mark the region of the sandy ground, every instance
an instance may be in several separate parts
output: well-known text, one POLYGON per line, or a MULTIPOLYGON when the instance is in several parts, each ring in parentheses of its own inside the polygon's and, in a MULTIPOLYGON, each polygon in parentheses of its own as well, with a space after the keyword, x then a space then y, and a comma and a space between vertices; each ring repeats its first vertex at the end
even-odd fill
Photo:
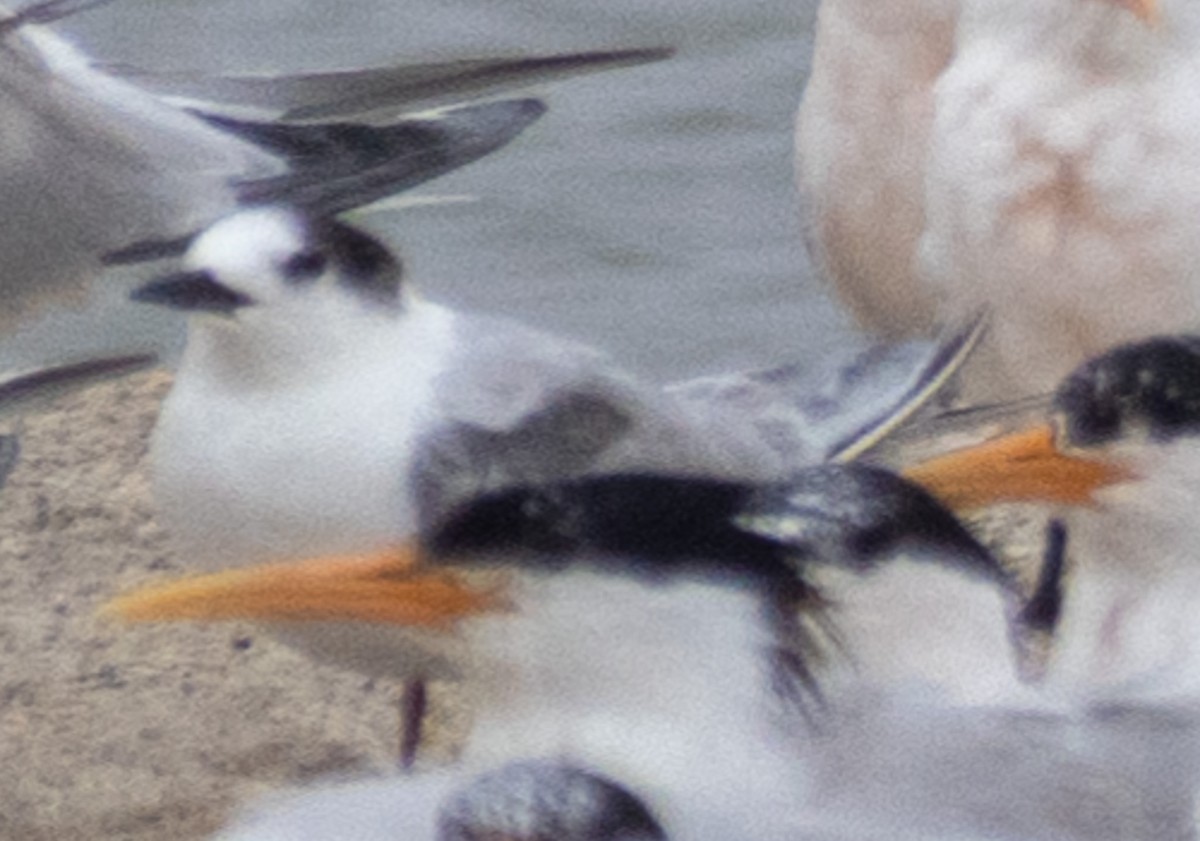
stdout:
MULTIPOLYGON (((68 395, 18 422, 23 457, 0 496, 0 839, 189 839, 205 837, 221 825, 235 807, 272 789, 332 775, 381 773, 393 767, 396 755, 398 686, 316 666, 246 626, 122 627, 96 617, 97 608, 118 591, 183 570, 153 518, 146 459, 147 442, 170 379, 154 371, 68 395)), ((436 761, 448 751, 435 741, 422 762, 436 761)))
MULTIPOLYGON (((208 837, 236 808, 274 789, 338 775, 369 775, 393 770, 397 754, 399 686, 317 666, 246 625, 120 627, 95 615, 110 596, 148 580, 185 572, 153 518, 146 452, 158 406, 170 383, 161 370, 118 380, 62 397, 14 423, 21 436, 22 457, 0 498, 0 840, 189 839, 208 837)), ((460 701, 444 686, 434 693, 434 718, 419 767, 446 760, 466 725, 460 701)), ((1041 525, 1028 523, 1025 554, 1037 555, 1041 525)), ((1012 541, 1012 523, 988 535, 994 545, 1012 541)))

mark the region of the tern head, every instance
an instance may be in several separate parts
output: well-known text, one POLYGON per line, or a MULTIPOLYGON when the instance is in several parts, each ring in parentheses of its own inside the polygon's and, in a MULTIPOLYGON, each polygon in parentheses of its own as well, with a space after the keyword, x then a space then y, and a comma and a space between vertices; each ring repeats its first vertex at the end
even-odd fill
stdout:
POLYGON ((1161 336, 1123 345, 1084 363, 1064 380, 1054 395, 1049 422, 940 457, 909 471, 947 498, 985 503, 990 499, 1056 503, 1091 502, 1084 510, 1061 512, 1071 541, 1069 589, 1062 598, 1063 619, 1055 631, 1047 678, 1050 685, 1093 702, 1118 700, 1195 701, 1198 680, 1195 609, 1200 580, 1196 573, 1196 502, 1200 495, 1200 340, 1195 336, 1161 336))
MULTIPOLYGON (((1093 504, 1102 490, 1181 468, 1180 455, 1190 453, 1189 442, 1200 433, 1200 337, 1184 335, 1158 337, 1123 345, 1082 364, 1063 381, 1054 394, 1047 421, 907 468, 905 475, 931 489, 943 501, 960 509, 1007 501, 1047 502, 1072 505, 1093 504)), ((1182 467, 1191 470, 1191 461, 1182 467)))
POLYGON ((217 337, 212 344, 303 359, 309 353, 334 352, 341 342, 349 342, 374 325, 393 323, 406 304, 401 263, 392 251, 366 232, 333 218, 313 216, 292 208, 276 206, 248 209, 219 220, 196 239, 186 255, 184 271, 151 281, 132 292, 133 300, 170 307, 193 315, 190 341, 200 341, 206 336, 217 337))
POLYGON ((1066 446, 1079 448, 1098 447, 1135 439, 1152 443, 1165 443, 1200 434, 1200 337, 1189 335, 1157 337, 1121 346, 1083 364, 1067 377, 1056 392, 1054 401, 1061 437, 1066 446))
MULTIPOLYGON (((472 637, 477 662, 519 664, 543 675, 542 684, 584 682, 589 698, 636 695, 613 687, 655 681, 667 672, 708 685, 723 668, 806 716, 820 705, 820 666, 837 652, 838 606, 884 614, 899 627, 921 615, 937 613, 949 647, 970 636, 952 625, 986 623, 1003 669, 1011 671, 1009 578, 957 522, 921 489, 874 468, 850 465, 821 468, 776 485, 756 485, 672 476, 618 475, 510 488, 479 497, 461 508, 418 544, 367 557, 338 557, 239 570, 151 588, 114 602, 112 612, 139 621, 253 619, 275 622, 368 622, 460 630, 472 637), (969 606, 946 601, 966 592, 983 594, 969 606), (743 670, 709 661, 742 658, 743 670), (482 582, 463 573, 494 572, 482 582), (905 591, 888 597, 898 580, 905 591), (471 636, 472 624, 489 630, 471 636), (872 595, 859 600, 860 585, 872 595)), ((880 660, 903 662, 908 652, 892 647, 880 660)), ((870 625, 889 635, 882 618, 875 614, 870 625)))

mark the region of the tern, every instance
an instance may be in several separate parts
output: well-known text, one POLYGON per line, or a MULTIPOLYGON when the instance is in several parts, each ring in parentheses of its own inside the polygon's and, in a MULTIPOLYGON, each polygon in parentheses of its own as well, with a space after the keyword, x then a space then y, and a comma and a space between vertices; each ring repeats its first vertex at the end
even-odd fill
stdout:
POLYGON ((1195 50, 1200 24, 1188 0, 919 0, 889 5, 886 13, 864 0, 830 0, 823 5, 813 71, 797 137, 800 184, 809 196, 815 249, 842 296, 867 329, 891 337, 918 335, 931 324, 986 305, 995 321, 966 385, 971 400, 1002 400, 1048 392, 1074 367, 1113 344, 1200 325, 1192 225, 1196 206, 1194 143, 1200 116, 1192 97, 1200 72, 1195 50), (845 60, 867 52, 867 63, 845 60))
POLYGON ((187 269, 135 289, 134 299, 189 312, 189 340, 154 434, 151 452, 158 512, 188 561, 201 569, 293 556, 378 549, 424 529, 462 501, 488 489, 586 474, 638 469, 749 478, 782 476, 793 466, 847 456, 927 397, 968 352, 980 329, 976 324, 935 347, 866 354, 819 384, 825 390, 812 393, 812 373, 790 365, 747 375, 703 378, 665 389, 640 383, 597 350, 498 318, 454 311, 422 298, 406 275, 398 255, 374 237, 344 222, 284 207, 245 210, 219 222, 198 238, 187 257, 187 269), (860 397, 868 404, 842 409, 841 401, 860 397))
POLYGON ((1200 429, 1200 336, 1177 335, 1155 337, 1115 348, 1081 365, 1057 389, 1045 420, 1001 438, 943 456, 909 470, 914 478, 936 473, 935 487, 944 499, 967 507, 999 498, 1057 503, 1088 502, 1062 511, 1069 545, 1069 581, 1061 624, 1045 680, 1090 704, 1143 702, 1195 704, 1200 695, 1200 648, 1195 642, 1200 626, 1195 617, 1195 601, 1200 595, 1200 557, 1196 549, 1195 507, 1200 495, 1200 454, 1195 442, 1200 429))
MULTIPOLYGON (((119 616, 140 621, 244 619, 325 627, 421 628, 391 639, 399 670, 413 659, 399 648, 427 644, 478 698, 474 729, 460 769, 469 774, 528 758, 553 759, 614 780, 640 800, 670 838, 1142 838, 1156 828, 1170 834, 1192 825, 1197 758, 1194 723, 1151 717, 1113 724, 1046 708, 1028 695, 1013 666, 1012 624, 1022 613, 1010 578, 949 513, 920 488, 875 468, 849 465, 812 468, 779 483, 759 484, 646 474, 620 474, 495 491, 466 503, 421 541, 367 557, 332 557, 233 570, 133 593, 109 607, 119 616), (971 682, 980 693, 957 692, 971 682)), ((273 838, 288 825, 303 840, 306 815, 322 814, 325 829, 353 815, 416 816, 411 838, 429 838, 430 816, 448 796, 447 777, 436 775, 368 783, 308 796, 250 823, 242 838, 273 838)))
POLYGON ((525 98, 461 105, 464 100, 541 80, 663 58, 669 51, 654 49, 472 61, 277 77, 202 80, 193 76, 160 78, 132 68, 103 68, 42 25, 100 2, 46 0, 0 20, 0 101, 8 127, 0 141, 0 196, 12 210, 0 236, 6 266, 1 286, 0 329, 7 329, 53 300, 78 296, 105 265, 171 256, 185 249, 191 235, 238 207, 286 200, 326 214, 365 205, 472 162, 508 143, 545 111, 541 101, 525 98), (447 102, 459 104, 439 111, 420 111, 447 102))
MULTIPOLYGON (((151 453, 158 515, 188 562, 202 568, 291 556, 378 549, 424 529, 466 498, 497 486, 633 468, 769 478, 797 465, 850 456, 900 421, 940 387, 977 342, 983 323, 974 322, 939 345, 868 351, 844 369, 814 373, 795 366, 694 380, 666 389, 639 383, 596 350, 497 318, 460 313, 425 300, 413 289, 397 255, 373 236, 344 222, 285 206, 242 211, 215 224, 196 240, 187 258, 188 271, 151 282, 134 292, 134 299, 191 312, 187 346, 155 432, 151 453)), ((349 653, 335 634, 300 634, 299 644, 317 656, 373 671, 371 649, 355 634, 349 653)), ((390 664, 395 652, 387 645, 379 659, 390 664)))

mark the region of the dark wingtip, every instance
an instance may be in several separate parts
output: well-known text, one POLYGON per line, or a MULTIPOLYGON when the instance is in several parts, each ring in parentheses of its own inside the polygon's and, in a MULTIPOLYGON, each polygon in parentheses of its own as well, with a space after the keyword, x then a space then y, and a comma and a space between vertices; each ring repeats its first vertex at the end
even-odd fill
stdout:
POLYGON ((0 20, 0 38, 27 25, 46 25, 98 6, 106 5, 113 0, 41 0, 13 13, 8 17, 0 20))
POLYGON ((9 408, 16 404, 65 389, 78 386, 112 377, 118 377, 148 368, 159 361, 154 353, 138 353, 111 357, 92 359, 40 368, 34 371, 18 374, 0 379, 0 407, 9 408))
POLYGON ((328 216, 363 207, 473 163, 508 144, 545 113, 546 105, 536 98, 491 101, 442 110, 428 117, 412 118, 383 126, 348 123, 299 124, 255 123, 208 115, 205 119, 289 159, 292 170, 281 175, 237 183, 238 202, 244 206, 283 203, 295 205, 315 214, 328 216))
POLYGON ((661 61, 671 57, 675 51, 669 47, 656 46, 525 57, 468 60, 428 66, 444 72, 419 81, 406 80, 401 77, 366 96, 339 97, 337 101, 323 101, 297 106, 284 112, 280 119, 295 122, 308 122, 345 116, 348 107, 357 103, 362 114, 405 105, 410 112, 414 104, 424 101, 430 105, 428 93, 440 91, 442 96, 433 96, 434 101, 446 102, 445 96, 456 94, 454 101, 463 102, 489 95, 503 94, 545 83, 554 83, 580 75, 661 61))
POLYGON ((499 148, 513 139, 549 111, 546 102, 534 97, 513 99, 505 99, 454 107, 440 111, 434 119, 442 125, 461 129, 478 137, 491 149, 499 148))

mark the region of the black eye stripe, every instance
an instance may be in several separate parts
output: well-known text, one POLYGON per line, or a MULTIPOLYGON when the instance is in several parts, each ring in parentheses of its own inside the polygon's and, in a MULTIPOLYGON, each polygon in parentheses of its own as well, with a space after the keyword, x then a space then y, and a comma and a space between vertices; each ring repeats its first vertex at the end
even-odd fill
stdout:
POLYGON ((325 269, 328 262, 326 255, 319 251, 309 250, 293 254, 285 261, 281 268, 282 273, 285 278, 292 281, 302 281, 317 278, 325 269))

